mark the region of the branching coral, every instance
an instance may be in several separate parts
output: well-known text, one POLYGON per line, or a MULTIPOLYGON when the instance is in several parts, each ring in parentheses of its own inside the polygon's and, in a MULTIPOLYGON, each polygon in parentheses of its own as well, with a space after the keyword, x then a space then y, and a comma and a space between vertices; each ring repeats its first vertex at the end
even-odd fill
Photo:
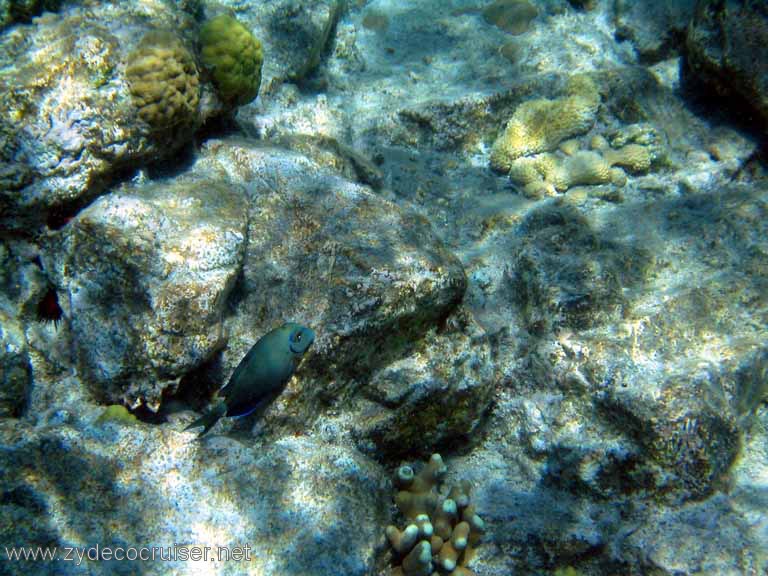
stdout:
POLYGON ((399 565, 392 570, 392 576, 430 576, 436 571, 454 576, 473 576, 474 572, 466 567, 473 548, 478 542, 485 527, 470 501, 470 484, 464 481, 451 487, 446 496, 440 494, 441 483, 447 470, 440 455, 434 454, 418 475, 410 466, 402 466, 396 471, 395 482, 400 489, 395 498, 396 505, 408 523, 402 531, 392 524, 386 528, 386 535, 395 552, 399 565))

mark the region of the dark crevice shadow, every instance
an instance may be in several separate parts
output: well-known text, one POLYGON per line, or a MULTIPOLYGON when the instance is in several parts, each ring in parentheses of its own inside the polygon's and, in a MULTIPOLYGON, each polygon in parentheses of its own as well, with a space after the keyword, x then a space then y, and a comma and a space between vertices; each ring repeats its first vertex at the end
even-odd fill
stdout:
POLYGON ((754 112, 752 104, 735 90, 731 90, 726 94, 720 93, 712 87, 699 79, 691 72, 687 58, 684 53, 680 63, 681 88, 680 93, 690 110, 699 117, 714 125, 728 125, 746 134, 759 144, 761 158, 764 160, 768 152, 768 135, 766 122, 754 112))

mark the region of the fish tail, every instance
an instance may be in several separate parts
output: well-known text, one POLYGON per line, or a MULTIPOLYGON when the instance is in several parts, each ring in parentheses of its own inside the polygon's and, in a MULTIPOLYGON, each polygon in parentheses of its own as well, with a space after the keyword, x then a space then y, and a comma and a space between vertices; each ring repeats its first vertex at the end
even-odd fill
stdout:
POLYGON ((185 431, 202 426, 204 427, 203 431, 198 435, 198 439, 202 437, 217 423, 220 418, 226 414, 227 407, 224 401, 220 401, 208 410, 199 418, 194 421, 183 430, 185 431))

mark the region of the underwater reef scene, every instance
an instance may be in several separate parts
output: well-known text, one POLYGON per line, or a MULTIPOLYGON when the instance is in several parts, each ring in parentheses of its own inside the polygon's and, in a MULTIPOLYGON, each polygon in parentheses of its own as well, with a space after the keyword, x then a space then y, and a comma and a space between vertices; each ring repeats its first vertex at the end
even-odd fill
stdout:
POLYGON ((0 0, 0 575, 512 576, 767 576, 768 559, 768 4, 762 0, 272 0, 0 0))

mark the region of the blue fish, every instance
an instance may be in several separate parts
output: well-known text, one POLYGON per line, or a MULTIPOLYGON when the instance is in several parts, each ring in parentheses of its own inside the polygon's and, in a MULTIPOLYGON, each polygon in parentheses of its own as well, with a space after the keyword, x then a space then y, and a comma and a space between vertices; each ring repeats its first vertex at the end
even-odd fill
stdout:
POLYGON ((242 417, 251 413, 275 399, 283 390, 306 352, 314 341, 315 335, 313 330, 299 324, 288 322, 264 335, 252 347, 238 365, 226 385, 220 389, 217 401, 201 417, 190 424, 185 430, 203 426, 204 428, 199 437, 205 435, 221 417, 242 417))

